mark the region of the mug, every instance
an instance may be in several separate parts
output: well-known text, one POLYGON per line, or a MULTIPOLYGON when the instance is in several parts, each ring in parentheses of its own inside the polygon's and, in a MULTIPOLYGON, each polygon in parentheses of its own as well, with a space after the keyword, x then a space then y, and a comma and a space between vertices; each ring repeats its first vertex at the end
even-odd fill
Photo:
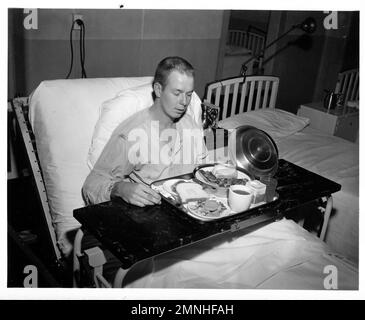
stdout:
POLYGON ((234 211, 239 212, 247 210, 250 206, 252 202, 253 196, 252 191, 249 187, 242 185, 232 185, 229 189, 228 196, 228 200, 230 208, 234 211))

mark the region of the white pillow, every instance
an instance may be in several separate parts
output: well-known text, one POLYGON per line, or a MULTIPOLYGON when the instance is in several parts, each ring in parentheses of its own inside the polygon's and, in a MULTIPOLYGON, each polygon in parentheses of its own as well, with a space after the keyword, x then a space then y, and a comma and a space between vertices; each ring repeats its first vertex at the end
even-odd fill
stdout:
POLYGON ((234 129, 240 126, 246 125, 250 125, 264 131, 274 138, 289 136, 305 128, 310 122, 308 118, 301 117, 280 109, 261 109, 244 113, 238 114, 220 121, 218 123, 219 127, 229 130, 230 129, 234 129))
MULTIPOLYGON (((105 145, 118 125, 125 120, 137 112, 153 105, 153 93, 152 82, 141 86, 121 91, 117 96, 102 103, 100 110, 100 115, 95 127, 90 148, 88 154, 87 163, 90 169, 92 169, 100 155, 105 145)), ((193 92, 191 101, 188 107, 187 112, 196 122, 201 129, 202 127, 201 112, 201 101, 197 94, 193 92)))

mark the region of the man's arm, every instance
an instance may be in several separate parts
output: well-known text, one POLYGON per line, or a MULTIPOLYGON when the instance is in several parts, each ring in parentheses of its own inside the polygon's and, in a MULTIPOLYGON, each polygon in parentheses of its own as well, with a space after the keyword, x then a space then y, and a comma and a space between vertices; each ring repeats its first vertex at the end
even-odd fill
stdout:
POLYGON ((103 150, 94 167, 86 179, 82 188, 82 192, 84 199, 87 204, 94 204, 109 201, 112 190, 115 184, 124 180, 133 170, 133 165, 128 160, 128 143, 124 138, 117 134, 113 134, 103 150))
POLYGON ((113 186, 110 194, 110 198, 120 197, 125 201, 132 204, 142 207, 148 205, 161 204, 161 198, 159 194, 148 186, 143 184, 124 181, 119 182, 115 182, 113 186))
POLYGON ((162 201, 160 195, 149 187, 142 184, 125 181, 127 177, 133 171, 134 167, 129 158, 129 149, 127 140, 123 137, 119 135, 112 135, 95 165, 85 181, 82 191, 84 199, 87 204, 95 204, 111 200, 113 198, 118 197, 129 203, 142 207, 149 205, 159 204, 162 201))

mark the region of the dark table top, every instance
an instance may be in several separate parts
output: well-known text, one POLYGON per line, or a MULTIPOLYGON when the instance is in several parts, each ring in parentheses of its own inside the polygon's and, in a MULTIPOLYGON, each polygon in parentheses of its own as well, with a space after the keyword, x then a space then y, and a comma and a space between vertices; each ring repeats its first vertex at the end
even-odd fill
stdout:
POLYGON ((121 261, 123 269, 127 269, 137 262, 150 257, 187 245, 206 238, 228 232, 233 232, 244 229, 249 231, 262 225, 282 218, 287 212, 324 196, 328 196, 340 190, 341 186, 334 182, 284 160, 280 158, 278 170, 275 177, 278 181, 277 192, 279 196, 278 200, 229 217, 207 222, 203 222, 191 217, 163 199, 161 205, 150 206, 142 208, 128 204, 121 200, 115 200, 74 210, 74 216, 81 223, 83 228, 90 232, 121 261))

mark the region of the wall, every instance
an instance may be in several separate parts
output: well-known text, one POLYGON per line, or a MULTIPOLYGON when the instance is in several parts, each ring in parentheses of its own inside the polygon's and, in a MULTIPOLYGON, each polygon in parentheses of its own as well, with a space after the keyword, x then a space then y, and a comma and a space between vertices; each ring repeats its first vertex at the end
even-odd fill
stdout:
MULTIPOLYGON (((28 95, 42 80, 64 78, 68 73, 70 62, 70 46, 69 41, 72 13, 83 14, 86 27, 86 69, 88 77, 140 76, 152 75, 157 62, 167 55, 180 55, 186 57, 197 68, 196 89, 199 95, 203 96, 206 83, 216 80, 221 73, 224 40, 228 26, 227 16, 238 13, 234 11, 204 10, 100 10, 46 9, 38 10, 38 30, 25 30, 23 26, 24 14, 22 9, 11 9, 9 13, 9 98, 17 95, 28 95)), ((324 30, 323 20, 326 15, 321 11, 314 12, 300 11, 245 11, 246 18, 255 17, 260 21, 270 17, 270 25, 268 29, 268 43, 272 40, 309 16, 316 17, 318 27, 315 33, 311 35, 308 49, 289 44, 296 41, 303 32, 296 29, 267 51, 266 58, 274 56, 265 63, 265 73, 279 76, 281 80, 277 104, 282 108, 295 113, 299 104, 323 99, 325 89, 333 88, 337 77, 337 73, 349 67, 358 65, 358 13, 356 21, 354 12, 339 12, 339 30, 324 30)), ((74 33, 75 64, 71 78, 80 77, 81 73, 79 65, 77 32, 74 33)))
POLYGON ((318 73, 316 84, 316 89, 314 93, 312 101, 322 101, 325 94, 324 90, 334 90, 336 83, 338 73, 347 70, 359 67, 359 12, 338 12, 338 29, 325 30, 324 46, 321 59, 321 67, 318 73))
MULTIPOLYGON (((295 30, 290 33, 281 40, 268 51, 264 58, 273 57, 265 63, 265 73, 275 75, 280 77, 280 83, 277 104, 280 108, 296 113, 297 109, 301 103, 324 100, 324 89, 333 89, 336 82, 338 72, 342 71, 347 55, 344 53, 347 46, 347 37, 349 36, 353 12, 338 12, 338 30, 326 30, 323 25, 323 19, 328 15, 320 11, 311 12, 307 11, 283 11, 272 13, 269 29, 268 43, 291 28, 291 26, 299 23, 307 17, 315 17, 317 24, 317 28, 315 32, 308 37, 304 36, 301 40, 305 39, 308 41, 296 42, 304 32, 300 30, 295 30)), ((356 40, 351 37, 353 46, 356 40)), ((352 64, 356 64, 355 60, 352 64)))
POLYGON ((249 26, 253 26, 258 28, 266 32, 269 19, 270 15, 270 11, 266 10, 230 10, 230 20, 229 25, 230 29, 241 30, 248 30, 249 26))
MULTIPOLYGON (((196 90, 201 97, 204 93, 205 85, 214 79, 216 72, 223 17, 223 11, 215 10, 132 10, 38 9, 38 30, 27 30, 23 28, 23 22, 25 15, 22 9, 9 9, 9 83, 8 94, 10 99, 16 95, 28 95, 43 80, 66 78, 70 64, 70 31, 72 20, 72 13, 83 14, 86 30, 86 47, 85 65, 88 78, 100 77, 139 76, 152 75, 157 64, 164 56, 179 55, 189 60, 197 70, 196 85, 196 90)), ((71 78, 81 77, 79 58, 79 31, 73 31, 74 66, 71 78)))
POLYGON ((317 31, 308 37, 304 32, 298 29, 294 30, 277 43, 275 48, 273 65, 271 73, 280 77, 280 83, 277 101, 277 105, 283 109, 295 113, 301 103, 312 101, 313 93, 315 89, 317 76, 321 61, 324 36, 320 25, 323 14, 319 12, 284 11, 281 13, 280 26, 278 30, 279 35, 285 32, 308 17, 312 17, 316 19, 317 23, 317 31), (300 39, 304 42, 295 42, 300 39))
POLYGON ((359 18, 360 12, 356 11, 352 12, 350 25, 349 29, 349 33, 346 39, 346 46, 343 63, 341 71, 360 67, 359 66, 359 44, 360 22, 360 16, 359 18))

